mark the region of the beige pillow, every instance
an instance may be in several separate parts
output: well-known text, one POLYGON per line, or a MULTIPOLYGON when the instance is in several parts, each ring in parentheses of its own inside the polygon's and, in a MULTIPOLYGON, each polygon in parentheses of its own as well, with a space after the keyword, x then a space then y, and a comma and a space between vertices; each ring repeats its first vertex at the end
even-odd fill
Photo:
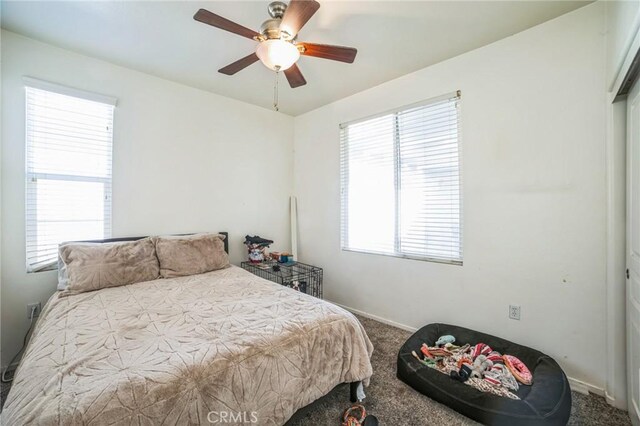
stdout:
POLYGON ((156 255, 154 242, 149 238, 145 238, 140 240, 134 241, 107 243, 64 243, 60 245, 59 250, 60 259, 64 264, 68 278, 66 293, 73 294, 153 280, 159 278, 160 272, 158 259, 156 255))
POLYGON ((168 236, 155 238, 156 251, 160 265, 160 273, 162 277, 166 278, 199 274, 228 267, 229 263, 228 255, 224 250, 224 235, 214 234, 197 234, 189 236, 168 236))

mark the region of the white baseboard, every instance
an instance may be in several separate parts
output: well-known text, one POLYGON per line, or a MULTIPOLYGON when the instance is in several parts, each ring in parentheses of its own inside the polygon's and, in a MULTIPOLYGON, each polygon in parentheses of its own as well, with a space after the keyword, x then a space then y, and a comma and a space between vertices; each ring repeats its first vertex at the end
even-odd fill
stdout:
POLYGON ((637 401, 632 401, 631 404, 631 410, 633 410, 630 414, 631 421, 634 426, 640 426, 640 406, 639 408, 636 402, 637 401))
POLYGON ((604 393, 604 397, 607 403, 612 406, 616 408, 620 409, 624 411, 628 411, 627 401, 624 399, 619 398, 617 399, 609 394, 605 388, 604 393))
POLYGON ((413 332, 417 331, 417 328, 406 325, 389 320, 357 309, 344 305, 334 302, 330 302, 347 310, 355 314, 360 315, 367 318, 372 319, 385 324, 408 331, 413 332))
POLYGON ((605 390, 602 388, 585 382, 568 376, 569 383, 572 390, 582 394, 588 395, 589 393, 604 397, 608 403, 612 403, 609 399, 605 397, 605 390))
MULTIPOLYGON (((604 397, 610 405, 615 405, 613 399, 606 396, 604 389, 574 378, 568 377, 569 384, 572 390, 582 394, 588 395, 590 393, 604 397)), ((364 317, 369 318, 388 325, 408 331, 415 332, 417 328, 395 322, 391 320, 374 315, 348 306, 333 302, 331 302, 353 313, 364 317)))

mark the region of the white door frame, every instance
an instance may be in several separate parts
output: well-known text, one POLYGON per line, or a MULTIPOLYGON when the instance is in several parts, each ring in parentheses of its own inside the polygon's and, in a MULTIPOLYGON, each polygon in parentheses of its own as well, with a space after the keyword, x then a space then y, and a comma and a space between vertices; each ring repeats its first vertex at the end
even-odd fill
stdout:
POLYGON ((609 404, 624 410, 628 409, 627 390, 626 303, 626 278, 625 274, 627 259, 626 232, 626 213, 627 177, 626 150, 627 136, 626 121, 627 115, 626 98, 620 99, 617 95, 625 80, 635 57, 640 48, 640 13, 634 18, 633 29, 625 47, 626 53, 617 70, 616 78, 609 88, 607 110, 606 161, 607 208, 606 315, 607 369, 605 387, 605 397, 609 404))
POLYGON ((627 410, 626 325, 626 279, 625 275, 626 265, 626 123, 627 110, 625 98, 609 105, 608 112, 608 128, 606 154, 607 200, 607 248, 606 271, 606 306, 607 372, 604 392, 607 403, 621 409, 627 410))
POLYGON ((626 301, 627 363, 627 380, 628 409, 632 424, 639 426, 640 422, 640 284, 640 242, 638 238, 640 234, 640 104, 640 81, 635 79, 627 97, 627 223, 627 240, 626 301))

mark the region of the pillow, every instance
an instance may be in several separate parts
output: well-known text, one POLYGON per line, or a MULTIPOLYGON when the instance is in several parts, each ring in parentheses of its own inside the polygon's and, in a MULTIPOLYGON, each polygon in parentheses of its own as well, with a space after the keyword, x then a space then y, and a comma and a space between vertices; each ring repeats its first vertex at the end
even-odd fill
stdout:
POLYGON ((149 237, 135 241, 104 243, 64 243, 59 246, 59 256, 63 266, 59 271, 66 279, 66 293, 73 294, 153 280, 159 278, 160 271, 153 241, 149 237))
POLYGON ((58 273, 58 284, 57 289, 61 291, 66 290, 68 286, 69 279, 68 278, 67 268, 60 256, 60 252, 58 251, 57 267, 58 273))
POLYGON ((225 268, 230 265, 227 253, 224 250, 224 235, 214 234, 196 234, 188 236, 164 236, 155 238, 156 251, 160 265, 160 273, 162 277, 166 278, 199 274, 225 268))

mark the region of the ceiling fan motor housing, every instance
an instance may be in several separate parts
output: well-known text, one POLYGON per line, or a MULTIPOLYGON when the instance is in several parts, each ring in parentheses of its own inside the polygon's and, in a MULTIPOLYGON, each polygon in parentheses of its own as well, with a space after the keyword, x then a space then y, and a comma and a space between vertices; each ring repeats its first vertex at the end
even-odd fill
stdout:
POLYGON ((282 21, 282 18, 287 8, 287 4, 280 1, 274 1, 268 5, 268 11, 271 18, 262 23, 260 30, 261 35, 266 39, 277 39, 292 40, 293 36, 284 31, 280 31, 280 25, 282 21))
POLYGON ((287 7, 287 4, 283 2, 279 1, 274 1, 268 5, 268 9, 269 15, 273 18, 282 18, 287 7))

